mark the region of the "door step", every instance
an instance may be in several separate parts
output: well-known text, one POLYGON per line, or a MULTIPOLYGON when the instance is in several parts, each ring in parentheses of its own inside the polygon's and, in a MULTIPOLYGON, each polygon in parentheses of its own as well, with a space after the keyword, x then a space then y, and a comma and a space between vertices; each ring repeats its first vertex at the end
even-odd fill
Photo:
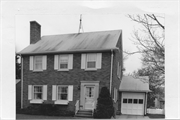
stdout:
POLYGON ((79 117, 92 118, 93 117, 92 114, 92 110, 78 110, 77 115, 76 113, 75 117, 79 117))

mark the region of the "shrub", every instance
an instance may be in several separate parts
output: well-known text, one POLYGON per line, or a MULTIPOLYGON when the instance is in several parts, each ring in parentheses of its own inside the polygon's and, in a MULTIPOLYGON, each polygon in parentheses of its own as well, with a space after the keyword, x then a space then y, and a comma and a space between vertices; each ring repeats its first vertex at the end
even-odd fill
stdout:
POLYGON ((96 110, 94 112, 94 118, 105 118, 103 119, 107 118, 108 119, 112 117, 114 113, 114 111, 113 102, 108 89, 107 87, 103 87, 101 90, 100 95, 99 93, 99 98, 98 98, 96 110))
POLYGON ((39 105, 35 104, 32 104, 26 108, 21 110, 21 113, 24 114, 36 115, 40 115, 55 116, 74 116, 74 111, 70 111, 66 109, 62 109, 61 111, 61 105, 47 104, 43 104, 39 105))

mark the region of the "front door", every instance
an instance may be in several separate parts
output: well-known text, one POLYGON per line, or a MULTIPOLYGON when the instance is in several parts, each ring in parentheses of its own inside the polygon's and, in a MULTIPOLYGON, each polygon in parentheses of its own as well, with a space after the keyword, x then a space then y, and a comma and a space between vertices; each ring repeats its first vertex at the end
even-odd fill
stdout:
POLYGON ((93 107, 94 100, 95 96, 95 86, 85 86, 85 109, 92 109, 93 107))

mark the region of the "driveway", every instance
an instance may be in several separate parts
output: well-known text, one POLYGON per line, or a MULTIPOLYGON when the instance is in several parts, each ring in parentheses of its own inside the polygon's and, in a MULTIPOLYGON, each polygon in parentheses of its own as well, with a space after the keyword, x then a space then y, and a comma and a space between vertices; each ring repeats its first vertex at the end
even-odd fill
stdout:
POLYGON ((151 119, 147 116, 135 115, 134 115, 116 115, 116 119, 151 119))

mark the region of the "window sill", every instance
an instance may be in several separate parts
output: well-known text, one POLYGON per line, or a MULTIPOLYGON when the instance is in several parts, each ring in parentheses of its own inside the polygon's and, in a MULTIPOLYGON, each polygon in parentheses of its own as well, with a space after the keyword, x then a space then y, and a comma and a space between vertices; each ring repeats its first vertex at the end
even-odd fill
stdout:
POLYGON ((43 70, 33 70, 33 72, 43 72, 43 70))
POLYGON ((58 71, 69 71, 69 69, 58 69, 58 71))
POLYGON ((67 100, 58 100, 54 102, 55 104, 68 105, 69 101, 67 100))
POLYGON ((86 68, 85 71, 96 71, 98 69, 96 68, 86 68))
POLYGON ((34 103, 41 104, 43 103, 43 100, 31 100, 30 103, 34 103))

